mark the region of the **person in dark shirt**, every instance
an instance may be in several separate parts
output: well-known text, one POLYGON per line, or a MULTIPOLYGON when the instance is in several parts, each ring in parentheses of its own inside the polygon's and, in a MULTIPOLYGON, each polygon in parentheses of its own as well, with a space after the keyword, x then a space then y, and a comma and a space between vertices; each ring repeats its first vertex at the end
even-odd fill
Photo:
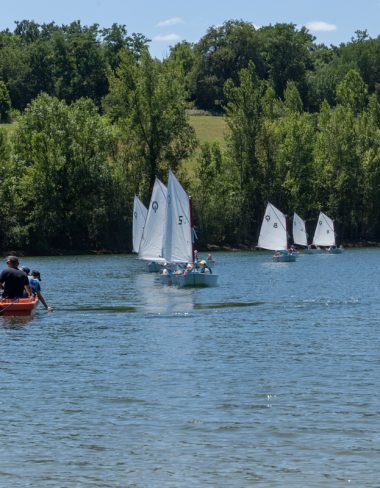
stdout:
POLYGON ((15 256, 8 256, 6 261, 8 267, 1 272, 0 277, 0 285, 4 290, 2 294, 3 298, 9 298, 13 299, 22 298, 25 289, 29 297, 33 296, 32 292, 27 275, 24 271, 18 269, 19 263, 19 259, 15 256))

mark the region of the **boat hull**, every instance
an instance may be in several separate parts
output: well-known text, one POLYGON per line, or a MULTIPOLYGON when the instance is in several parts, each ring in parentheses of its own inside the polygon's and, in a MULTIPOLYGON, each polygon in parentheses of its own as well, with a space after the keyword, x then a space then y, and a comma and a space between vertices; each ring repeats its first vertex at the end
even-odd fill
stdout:
POLYGON ((181 288, 188 287, 213 287, 218 286, 218 275, 214 274, 193 272, 192 273, 182 274, 160 275, 161 283, 168 285, 175 285, 181 288))
POLYGON ((152 273, 156 273, 160 272, 163 268, 163 264, 162 263, 154 262, 153 261, 148 263, 148 271, 152 273))
POLYGON ((288 255, 273 256, 273 262, 295 262, 296 260, 296 255, 294 254, 286 254, 288 255))
POLYGON ((332 248, 327 250, 329 254, 339 254, 343 253, 344 249, 342 248, 332 248))
POLYGON ((38 297, 33 298, 35 299, 24 298, 18 299, 0 299, 0 316, 29 316, 33 315, 39 302, 38 297))
POLYGON ((326 252, 322 249, 304 249, 302 252, 302 254, 322 254, 326 252))

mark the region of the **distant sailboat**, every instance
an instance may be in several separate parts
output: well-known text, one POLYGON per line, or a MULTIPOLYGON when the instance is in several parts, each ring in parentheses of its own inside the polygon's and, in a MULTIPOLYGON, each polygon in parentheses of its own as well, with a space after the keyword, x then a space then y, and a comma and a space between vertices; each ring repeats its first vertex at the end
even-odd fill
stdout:
POLYGON ((322 212, 320 212, 318 220, 313 239, 313 244, 317 247, 325 247, 328 252, 334 254, 338 254, 343 252, 343 247, 336 247, 336 236, 335 232, 334 223, 332 219, 322 212))
POLYGON ((147 215, 148 211, 144 204, 143 204, 136 194, 134 198, 133 215, 133 224, 132 228, 133 242, 133 252, 138 253, 139 251, 141 241, 147 215))
POLYGON ((282 212, 270 203, 268 203, 266 209, 261 228, 257 247, 270 250, 276 251, 273 257, 274 262, 292 262, 296 261, 296 255, 288 252, 288 241, 286 217, 282 212))
POLYGON ((156 272, 160 270, 165 260, 163 256, 163 243, 165 227, 167 187, 157 178, 156 178, 153 189, 145 224, 140 244, 138 258, 149 262, 148 267, 149 271, 156 272))
POLYGON ((294 213, 293 222, 293 238, 294 244, 304 247, 303 254, 319 254, 324 252, 321 248, 312 248, 308 243, 307 237, 306 226, 305 221, 296 213, 294 213))
POLYGON ((293 240, 294 244, 301 246, 307 247, 308 246, 306 229, 305 221, 295 212, 294 211, 293 222, 293 240))
POLYGON ((183 272, 170 274, 170 276, 163 274, 161 277, 162 282, 166 284, 172 283, 181 287, 196 286, 217 286, 218 276, 208 268, 208 272, 202 272, 202 269, 196 269, 194 261, 194 233, 192 223, 192 214, 191 199, 181 185, 173 173, 169 170, 167 197, 165 234, 164 238, 163 255, 167 263, 182 264, 188 264, 187 268, 183 272))

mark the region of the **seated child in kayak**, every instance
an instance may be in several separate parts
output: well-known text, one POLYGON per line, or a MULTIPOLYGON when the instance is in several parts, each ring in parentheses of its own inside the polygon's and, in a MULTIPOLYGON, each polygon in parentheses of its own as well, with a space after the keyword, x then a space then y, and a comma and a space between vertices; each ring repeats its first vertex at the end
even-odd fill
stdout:
POLYGON ((41 279, 41 275, 39 271, 35 270, 33 270, 30 274, 30 269, 27 267, 22 267, 22 270, 27 274, 29 281, 30 286, 33 294, 38 296, 39 299, 47 311, 53 311, 52 307, 48 306, 41 292, 41 287, 40 283, 41 279))

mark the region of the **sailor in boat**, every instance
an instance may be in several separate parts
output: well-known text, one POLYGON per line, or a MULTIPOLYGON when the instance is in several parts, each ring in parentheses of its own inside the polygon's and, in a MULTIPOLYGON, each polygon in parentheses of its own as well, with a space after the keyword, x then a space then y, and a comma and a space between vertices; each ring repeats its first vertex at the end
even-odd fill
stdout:
POLYGON ((198 251, 196 250, 194 250, 194 266, 197 270, 198 266, 198 251))
POLYGON ((273 256, 276 257, 280 257, 288 254, 290 253, 286 250, 279 250, 275 251, 275 252, 273 256))
POLYGON ((172 274, 171 263, 165 262, 162 269, 161 274, 166 275, 170 275, 172 274))
POLYGON ((185 268, 184 275, 188 275, 190 273, 194 272, 194 266, 190 263, 188 263, 185 268))
MULTIPOLYGON (((208 268, 212 268, 214 266, 215 262, 214 258, 213 258, 212 254, 209 253, 206 260, 202 260, 205 261, 208 267, 208 268)), ((200 265, 199 257, 198 252, 197 250, 194 250, 194 267, 197 271, 199 269, 200 265)))
POLYGON ((210 268, 205 260, 201 260, 199 264, 200 265, 200 269, 199 271, 200 273, 204 273, 211 274, 212 272, 211 268, 210 268))
POLYGON ((184 272, 185 268, 183 264, 179 263, 178 263, 175 268, 173 274, 175 275, 179 275, 184 274, 184 272))
POLYGON ((7 268, 2 271, 0 275, 0 285, 4 290, 2 294, 3 298, 16 299, 24 297, 24 289, 26 293, 26 296, 32 299, 34 298, 29 282, 28 278, 25 272, 20 269, 18 269, 19 265, 19 261, 17 256, 9 256, 6 258, 7 268))
POLYGON ((213 268, 215 264, 215 261, 212 255, 213 254, 208 254, 207 259, 206 261, 208 266, 211 268, 213 268))
POLYGON ((161 272, 161 275, 166 278, 167 282, 167 284, 171 285, 172 283, 172 279, 173 269, 172 271, 171 263, 167 262, 165 262, 163 266, 163 268, 161 272))

